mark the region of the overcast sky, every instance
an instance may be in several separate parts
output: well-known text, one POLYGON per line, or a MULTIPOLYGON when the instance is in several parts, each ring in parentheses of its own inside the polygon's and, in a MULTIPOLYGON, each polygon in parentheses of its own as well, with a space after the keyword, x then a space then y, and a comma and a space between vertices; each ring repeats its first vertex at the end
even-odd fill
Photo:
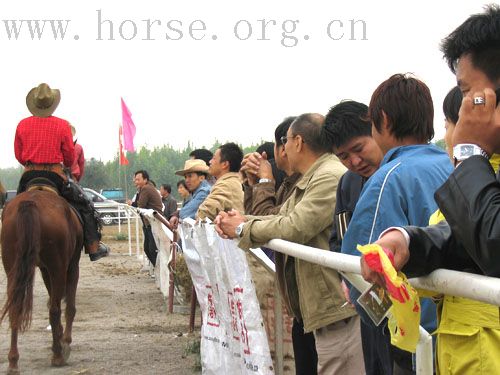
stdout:
POLYGON ((196 147, 211 146, 214 140, 235 141, 244 145, 272 139, 274 128, 286 116, 309 112, 326 113, 330 106, 345 98, 368 102, 374 89, 392 74, 411 71, 429 85, 434 99, 436 140, 444 135, 442 100, 455 81, 438 51, 440 41, 473 13, 481 12, 483 3, 479 1, 275 1, 108 1, 96 1, 24 1, 0 3, 0 43, 2 52, 0 168, 18 165, 13 153, 13 141, 17 122, 30 115, 24 102, 27 92, 42 81, 61 90, 61 102, 54 115, 64 118, 74 124, 87 156, 107 161, 116 156, 118 127, 121 120, 120 97, 125 99, 137 128, 135 146, 169 144, 176 148, 184 148, 189 141, 196 147), (66 37, 55 40, 49 20, 61 20, 66 37), (27 20, 47 20, 40 39, 32 22, 33 38, 27 20), (12 20, 16 20, 17 38, 14 28, 12 20))

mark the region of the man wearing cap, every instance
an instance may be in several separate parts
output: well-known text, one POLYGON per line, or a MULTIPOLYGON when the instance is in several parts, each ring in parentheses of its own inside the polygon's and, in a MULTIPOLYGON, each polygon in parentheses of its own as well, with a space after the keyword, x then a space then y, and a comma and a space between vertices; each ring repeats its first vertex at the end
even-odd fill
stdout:
POLYGON ((27 107, 33 116, 23 119, 17 126, 14 143, 15 154, 16 158, 25 168, 18 187, 18 193, 24 192, 30 181, 35 178, 44 177, 52 181, 64 198, 79 211, 83 221, 84 243, 85 249, 91 260, 95 261, 108 254, 108 249, 99 243, 101 237, 99 220, 94 213, 93 205, 77 185, 69 182, 62 167, 70 168, 74 160, 74 147, 69 122, 52 115, 60 101, 60 91, 56 89, 51 89, 47 84, 43 83, 29 91, 26 100, 27 107))
POLYGON ((220 211, 227 211, 234 209, 242 213, 244 212, 244 206, 243 204, 244 196, 240 177, 238 172, 240 168, 243 157, 243 153, 239 146, 234 143, 226 143, 218 148, 210 161, 209 174, 214 177, 216 181, 207 197, 200 205, 197 212, 196 217, 203 220, 207 218, 213 221, 220 211))
POLYGON ((195 219, 199 207, 206 198, 210 192, 211 187, 206 180, 209 168, 203 160, 199 159, 190 159, 185 162, 184 169, 176 171, 175 174, 184 177, 187 187, 191 194, 192 198, 182 207, 177 216, 173 216, 170 221, 176 227, 179 218, 181 219, 190 218, 195 219))

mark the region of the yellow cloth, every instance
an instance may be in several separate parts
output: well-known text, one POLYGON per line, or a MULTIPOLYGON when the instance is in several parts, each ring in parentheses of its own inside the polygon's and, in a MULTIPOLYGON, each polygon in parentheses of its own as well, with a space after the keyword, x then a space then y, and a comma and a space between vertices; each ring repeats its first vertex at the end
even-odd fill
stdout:
POLYGON ((369 244, 364 246, 357 245, 357 249, 366 256, 371 254, 378 255, 389 292, 389 297, 392 301, 392 305, 388 321, 388 326, 391 336, 391 344, 401 349, 414 353, 419 339, 419 331, 420 315, 421 311, 419 298, 417 292, 409 283, 405 275, 400 272, 396 272, 391 262, 381 246, 374 244, 369 244), (396 291, 403 301, 393 296, 396 291))
POLYGON ((442 305, 439 326, 437 330, 437 374, 498 374, 500 370, 500 316, 498 307, 464 298, 449 296, 445 296, 442 305))
POLYGON ((500 166, 500 154, 493 154, 489 161, 493 168, 495 172, 498 172, 498 170, 500 166))

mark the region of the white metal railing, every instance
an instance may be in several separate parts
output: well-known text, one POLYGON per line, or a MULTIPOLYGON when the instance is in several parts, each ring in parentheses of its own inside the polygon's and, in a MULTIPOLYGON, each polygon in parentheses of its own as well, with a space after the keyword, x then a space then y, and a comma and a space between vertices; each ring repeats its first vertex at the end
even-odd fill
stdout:
MULTIPOLYGON (((132 228, 131 221, 134 220, 135 222, 135 234, 136 256, 140 259, 142 250, 141 251, 140 244, 139 227, 142 223, 140 225, 140 216, 137 208, 127 205, 128 204, 119 203, 116 208, 110 208, 109 212, 118 214, 112 220, 117 220, 118 224, 118 232, 122 234, 122 220, 126 220, 127 230, 128 236, 128 242, 129 256, 132 256, 132 228)), ((97 212, 104 213, 109 211, 105 209, 101 209, 97 212)))
MULTIPOLYGON (((500 306, 500 279, 451 270, 439 269, 424 277, 414 278, 409 280, 414 287, 444 294, 468 298, 491 304, 500 306)), ((313 263, 340 271, 358 290, 364 291, 368 285, 361 277, 360 257, 328 251, 277 239, 269 241, 265 246, 282 253, 313 263)), ((416 356, 417 374, 432 374, 433 368, 432 340, 430 335, 420 326, 420 337, 417 347, 416 356)))

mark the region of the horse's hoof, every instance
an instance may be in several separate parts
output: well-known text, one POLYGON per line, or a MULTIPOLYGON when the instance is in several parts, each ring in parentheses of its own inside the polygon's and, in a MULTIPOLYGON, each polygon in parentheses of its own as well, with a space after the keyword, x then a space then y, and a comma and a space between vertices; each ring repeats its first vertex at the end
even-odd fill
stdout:
POLYGON ((67 362, 70 356, 71 350, 71 348, 69 344, 65 342, 63 342, 62 345, 62 355, 65 363, 67 362))
POLYGON ((65 366, 66 364, 66 360, 65 362, 64 358, 60 357, 54 358, 53 356, 51 363, 52 366, 57 367, 65 366))
POLYGON ((6 373, 8 375, 19 375, 20 373, 20 372, 18 368, 17 369, 9 368, 6 373))

